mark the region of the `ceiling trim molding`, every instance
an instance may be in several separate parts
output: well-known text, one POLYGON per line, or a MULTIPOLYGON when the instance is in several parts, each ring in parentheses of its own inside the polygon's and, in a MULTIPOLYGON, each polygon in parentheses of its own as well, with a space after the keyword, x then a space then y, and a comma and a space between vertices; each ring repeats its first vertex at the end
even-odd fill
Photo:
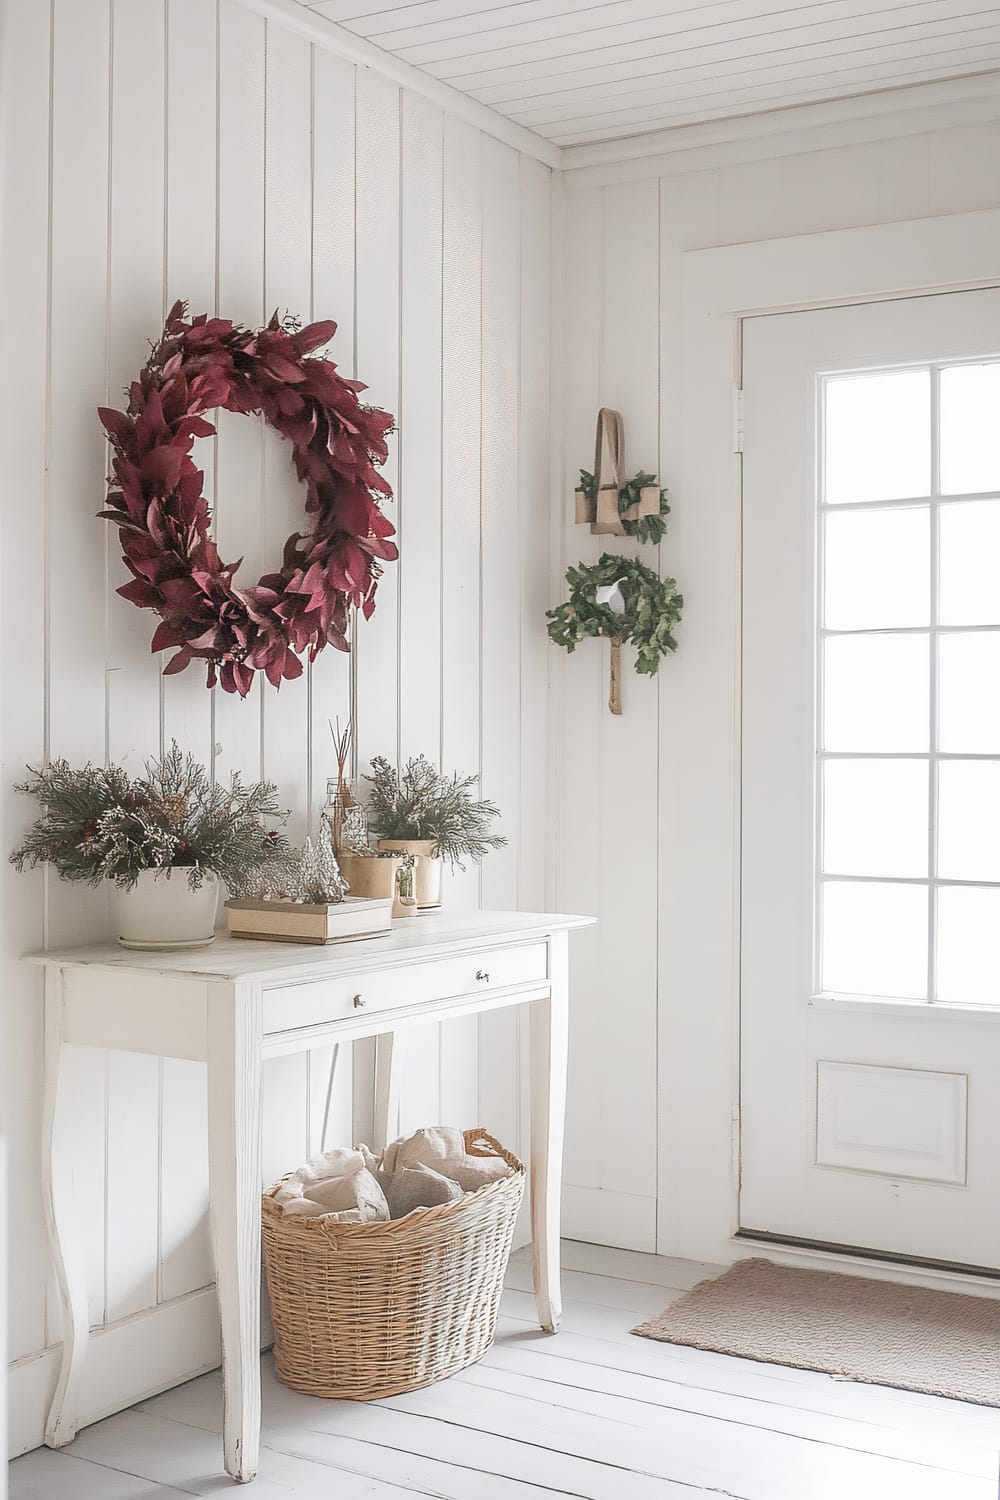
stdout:
POLYGON ((313 43, 358 65, 376 71, 402 87, 424 97, 483 132, 554 169, 562 165, 562 149, 558 146, 411 64, 407 63, 293 0, 238 0, 242 5, 309 39, 313 43))
POLYGON ((919 132, 923 115, 930 122, 922 128, 938 128, 1000 117, 1000 72, 994 70, 935 81, 672 128, 603 142, 562 148, 560 164, 570 187, 589 186, 619 176, 605 170, 626 163, 637 163, 636 175, 663 175, 771 156, 793 154, 822 146, 919 132), (827 141, 806 140, 808 133, 823 131, 827 141))

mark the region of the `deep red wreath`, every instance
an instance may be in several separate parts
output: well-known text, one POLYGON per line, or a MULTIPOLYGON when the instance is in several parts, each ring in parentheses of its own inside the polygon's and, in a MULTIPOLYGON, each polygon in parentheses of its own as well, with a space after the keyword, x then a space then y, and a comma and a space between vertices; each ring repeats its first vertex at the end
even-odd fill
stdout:
POLYGON ((331 360, 307 357, 332 337, 337 324, 323 321, 301 329, 280 324, 276 313, 266 327, 253 332, 223 318, 187 317, 186 303, 172 306, 161 338, 131 389, 126 413, 101 407, 98 412, 115 451, 104 517, 119 526, 125 564, 134 577, 117 592, 140 608, 152 608, 161 618, 150 649, 180 648, 164 668, 167 674, 180 672, 196 657, 208 661, 208 685, 246 696, 259 669, 273 685, 302 675, 301 652, 314 658, 328 644, 347 652, 348 606, 353 604, 370 618, 382 562, 397 559, 393 526, 381 512, 375 495, 391 496, 391 489, 375 468, 387 458, 386 436, 394 422, 387 412, 362 406, 357 396, 366 386, 340 376, 331 360), (315 518, 312 532, 288 537, 279 571, 265 574, 254 587, 237 588, 233 578, 242 560, 225 565, 210 534, 211 512, 203 494, 203 476, 190 457, 194 439, 216 432, 203 413, 219 408, 263 417, 292 444, 294 469, 306 488, 305 511, 315 518))

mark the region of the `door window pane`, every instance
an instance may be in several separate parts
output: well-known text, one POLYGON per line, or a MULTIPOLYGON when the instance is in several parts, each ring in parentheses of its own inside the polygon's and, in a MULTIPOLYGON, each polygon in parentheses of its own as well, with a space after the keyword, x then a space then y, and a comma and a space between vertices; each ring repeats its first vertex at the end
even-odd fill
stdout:
POLYGON ((961 494, 1000 490, 1000 363, 946 367, 940 372, 940 454, 941 488, 943 494, 961 494))
POLYGON ((938 956, 937 997, 942 1002, 967 1005, 1000 1005, 1000 890, 965 886, 941 888, 938 893, 938 956))
POLYGON ((821 986, 827 992, 905 999, 925 999, 927 995, 927 891, 925 886, 832 881, 823 883, 821 986))
POLYGON ((1000 632, 974 632, 941 636, 939 644, 939 748, 946 753, 1000 754, 1000 632))
POLYGON ((938 873, 945 880, 1000 881, 1000 761, 958 761, 942 761, 939 766, 938 873))
POLYGON ((820 507, 818 521, 820 659, 818 665, 817 739, 819 984, 829 992, 1000 1007, 1000 359, 821 377, 820 507))
POLYGON ((872 752, 927 752, 929 737, 929 702, 928 637, 920 635, 885 635, 830 636, 824 642, 823 694, 823 743, 825 750, 872 752))
MULTIPOLYGON (((940 563, 939 618, 943 625, 1000 624, 1000 501, 957 502, 940 507, 940 563)), ((1000 425, 1000 407, 994 420, 1000 425)))
POLYGON ((925 369, 886 372, 829 378, 825 384, 825 500, 833 505, 924 496, 930 493, 930 372, 925 369))
POLYGON ((928 769, 927 762, 853 759, 828 761, 825 768, 823 832, 825 873, 831 874, 926 878, 928 871, 928 769))
POLYGON ((825 566, 824 575, 825 623, 828 629, 847 630, 927 626, 930 615, 930 520, 927 506, 829 513, 825 517, 825 566))

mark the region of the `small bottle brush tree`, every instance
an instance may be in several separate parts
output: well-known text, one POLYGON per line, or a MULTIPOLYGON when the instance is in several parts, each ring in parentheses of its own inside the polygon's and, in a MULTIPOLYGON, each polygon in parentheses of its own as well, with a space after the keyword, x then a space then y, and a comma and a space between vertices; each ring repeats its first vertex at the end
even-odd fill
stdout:
POLYGON ((349 888, 341 872, 334 853, 329 830, 323 829, 316 844, 308 837, 297 860, 297 898, 309 903, 322 904, 338 904, 343 900, 349 888))

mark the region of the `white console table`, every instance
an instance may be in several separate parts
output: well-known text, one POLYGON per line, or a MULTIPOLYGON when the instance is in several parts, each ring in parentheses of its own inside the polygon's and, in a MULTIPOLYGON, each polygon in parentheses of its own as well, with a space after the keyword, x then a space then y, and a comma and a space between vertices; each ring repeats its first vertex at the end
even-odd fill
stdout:
MULTIPOLYGON (((565 1094, 568 990, 568 929, 590 924, 589 917, 499 912, 440 913, 397 922, 388 937, 322 947, 218 938, 210 948, 189 952, 134 952, 109 944, 33 956, 46 967, 45 1004, 46 1070, 43 1143, 46 1214, 64 1313, 64 1333, 59 1377, 45 1433, 48 1446, 61 1447, 76 1436, 89 1335, 85 1277, 58 1111, 60 1061, 64 1045, 75 1044, 202 1061, 207 1064, 211 1228, 223 1346, 225 1468, 236 1481, 249 1482, 256 1475, 260 1430, 260 1306, 261 1072, 263 1059, 320 1045, 388 1034, 408 1026, 520 1004, 530 1004, 531 1092, 530 1182, 535 1291, 541 1327, 554 1333, 560 1321, 559 1200, 565 1094)), ((383 1075, 378 1133, 384 1134, 393 1086, 383 1075)))

